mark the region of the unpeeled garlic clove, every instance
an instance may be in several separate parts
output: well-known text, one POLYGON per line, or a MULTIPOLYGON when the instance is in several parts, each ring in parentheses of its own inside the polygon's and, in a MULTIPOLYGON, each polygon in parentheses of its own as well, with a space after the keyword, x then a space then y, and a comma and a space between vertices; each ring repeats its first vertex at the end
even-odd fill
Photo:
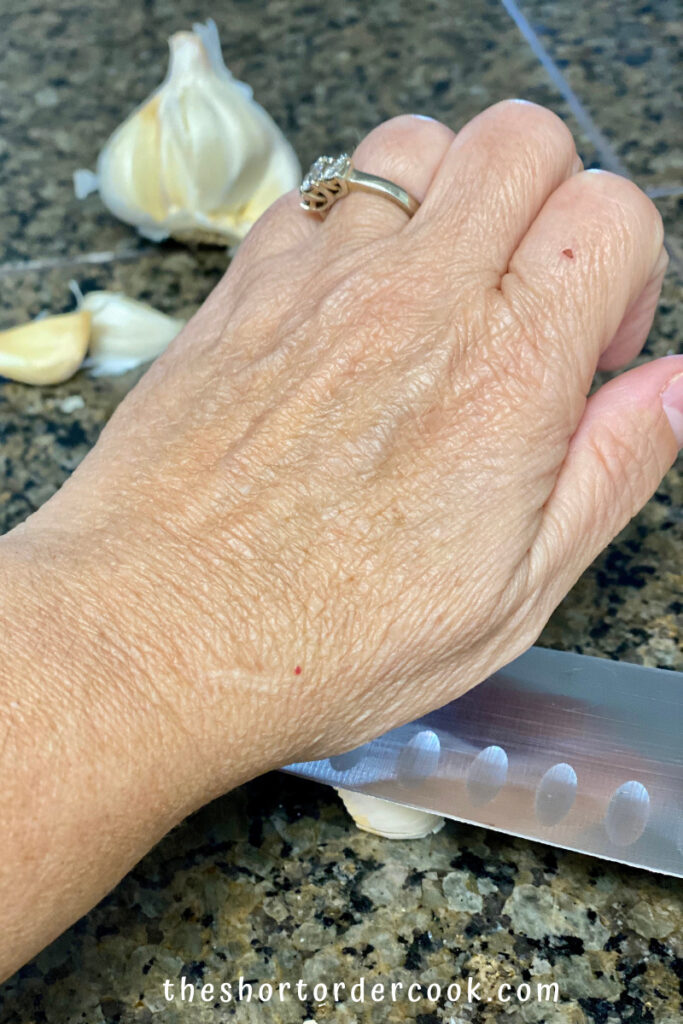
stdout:
POLYGON ((87 348, 90 334, 91 314, 85 310, 69 313, 42 317, 23 325, 0 332, 0 375, 23 383, 39 385, 60 383, 73 376, 82 364, 87 348))
POLYGON ((399 804, 369 795, 339 788, 337 791, 358 827, 362 830, 391 839, 404 839, 423 838, 440 830, 444 824, 444 818, 439 815, 399 804))
POLYGON ((167 315, 146 304, 130 298, 123 294, 104 291, 93 291, 83 295, 75 282, 71 282, 71 287, 76 297, 80 310, 87 312, 91 320, 89 352, 85 365, 93 376, 120 374, 152 359, 159 355, 177 335, 185 324, 184 320, 167 315))
POLYGON ((73 176, 77 196, 83 198, 96 186, 105 205, 119 218, 135 226, 141 234, 156 241, 172 236, 183 241, 209 242, 227 245, 238 243, 271 202, 298 184, 302 173, 295 153, 268 113, 254 101, 251 87, 235 79, 224 64, 216 25, 211 19, 205 24, 194 24, 192 32, 178 32, 170 38, 170 66, 164 83, 112 134, 99 156, 96 176, 80 170, 73 176))

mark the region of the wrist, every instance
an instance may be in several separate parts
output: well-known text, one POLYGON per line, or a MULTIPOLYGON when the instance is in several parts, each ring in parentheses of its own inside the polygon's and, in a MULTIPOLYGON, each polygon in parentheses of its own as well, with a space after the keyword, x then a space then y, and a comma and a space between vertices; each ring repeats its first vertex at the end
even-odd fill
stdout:
MULTIPOLYGON (((236 654, 227 630, 221 630, 220 665, 206 671, 204 638, 196 636, 195 619, 187 615, 186 636, 184 621, 164 622, 167 601, 159 599, 163 588, 167 596, 173 574, 164 574, 147 552, 148 543, 85 535, 76 540, 65 531, 55 530, 53 520, 35 518, 0 539, 0 569, 3 585, 0 601, 0 629, 6 638, 5 676, 11 676, 24 710, 33 719, 49 717, 57 727, 74 731, 70 741, 99 752, 112 772, 135 771, 150 801, 144 812, 154 821, 175 823, 202 804, 278 763, 276 753, 268 760, 263 732, 254 719, 253 679, 236 654)), ((177 599, 184 608, 189 598, 185 595, 177 599)))
POLYGON ((3 636, 3 662, 0 679, 7 730, 24 746, 28 763, 37 739, 47 736, 54 754, 56 771, 65 773, 77 763, 86 770, 81 781, 98 785, 103 800, 121 799, 146 826, 161 834, 201 804, 205 782, 201 757, 188 757, 182 730, 183 715, 172 715, 172 696, 163 694, 164 679, 150 677, 150 660, 138 638, 143 626, 139 616, 136 626, 129 625, 129 614, 104 581, 105 572, 94 571, 86 551, 76 556, 60 538, 29 527, 16 530, 0 540, 0 630, 3 636))
POLYGON ((193 794, 183 793, 171 771, 165 777, 161 770, 159 726, 150 712, 142 712, 110 656, 97 604, 73 567, 68 565, 58 544, 42 535, 37 549, 32 529, 22 528, 0 539, 0 632, 3 638, 3 658, 0 667, 0 771, 4 780, 0 796, 0 816, 6 841, 0 866, 0 897, 3 907, 3 934, 0 938, 0 979, 11 973, 103 897, 192 806, 193 794))

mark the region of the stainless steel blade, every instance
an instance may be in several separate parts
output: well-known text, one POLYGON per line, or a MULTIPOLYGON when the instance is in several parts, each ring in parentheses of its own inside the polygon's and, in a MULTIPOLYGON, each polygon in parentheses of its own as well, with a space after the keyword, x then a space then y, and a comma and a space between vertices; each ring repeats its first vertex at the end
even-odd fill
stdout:
POLYGON ((393 730, 351 752, 331 759, 289 765, 285 770, 307 778, 428 810, 448 817, 643 868, 683 877, 683 711, 683 673, 534 647, 519 658, 458 699, 412 723, 393 730))

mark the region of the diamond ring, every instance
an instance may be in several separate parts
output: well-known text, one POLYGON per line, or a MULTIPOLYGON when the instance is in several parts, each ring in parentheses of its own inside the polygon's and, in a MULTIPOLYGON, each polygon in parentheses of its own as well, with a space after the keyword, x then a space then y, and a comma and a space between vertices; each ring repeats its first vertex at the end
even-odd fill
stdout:
POLYGON ((313 164, 304 178, 300 187, 301 207, 306 210, 323 214, 339 199, 348 194, 352 190, 359 190, 380 195, 392 201, 412 217, 419 207, 419 202, 405 190, 391 181, 372 174, 360 171, 353 167, 350 156, 344 153, 336 157, 320 156, 313 164))

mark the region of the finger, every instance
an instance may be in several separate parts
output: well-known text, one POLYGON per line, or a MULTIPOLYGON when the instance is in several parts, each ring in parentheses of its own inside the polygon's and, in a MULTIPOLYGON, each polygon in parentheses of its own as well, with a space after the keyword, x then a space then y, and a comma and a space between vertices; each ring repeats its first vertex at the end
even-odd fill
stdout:
MULTIPOLYGON (((381 124, 366 136, 352 155, 352 164, 359 170, 386 178, 405 189, 420 202, 424 199, 434 176, 455 136, 451 129, 436 120, 416 115, 401 115, 381 124)), ((336 203, 325 216, 324 227, 337 241, 340 237, 355 242, 390 235, 405 227, 409 220, 408 214, 389 200, 377 195, 354 190, 336 203)))
POLYGON ((469 122, 456 136, 438 170, 422 207, 414 219, 414 227, 434 232, 439 225, 439 244, 449 250, 447 264, 479 278, 488 271, 496 282, 505 271, 510 257, 551 193, 564 181, 582 168, 571 133, 562 120, 546 108, 522 100, 506 100, 489 108, 469 122))
POLYGON ((315 240, 320 226, 319 220, 309 214, 300 206, 301 196, 299 190, 295 189, 288 192, 278 198, 262 215, 252 227, 237 249, 232 265, 239 266, 254 259, 268 259, 282 254, 294 249, 312 244, 315 240))
MULTIPOLYGON (((602 171, 584 171, 567 180, 552 194, 510 260, 508 271, 500 281, 501 311, 520 327, 515 343, 520 345, 520 360, 524 345, 531 345, 533 359, 552 377, 570 382, 570 391, 580 387, 586 394, 600 358, 616 334, 629 309, 647 288, 646 303, 650 303, 661 268, 663 225, 656 207, 635 184, 620 176, 602 171)), ((639 343, 642 319, 634 336, 639 343)))
POLYGON ((546 591, 543 600, 553 607, 593 559, 642 507, 655 491, 683 443, 683 356, 669 356, 640 366, 623 374, 604 385, 588 400, 583 416, 573 437, 555 486, 545 506, 541 526, 530 553, 532 579, 546 591))
POLYGON ((641 351, 647 339, 655 314, 663 281, 669 261, 667 250, 662 246, 658 260, 652 272, 650 279, 641 293, 627 310, 614 336, 601 356, 598 363, 598 370, 612 370, 621 368, 635 358, 641 351))

